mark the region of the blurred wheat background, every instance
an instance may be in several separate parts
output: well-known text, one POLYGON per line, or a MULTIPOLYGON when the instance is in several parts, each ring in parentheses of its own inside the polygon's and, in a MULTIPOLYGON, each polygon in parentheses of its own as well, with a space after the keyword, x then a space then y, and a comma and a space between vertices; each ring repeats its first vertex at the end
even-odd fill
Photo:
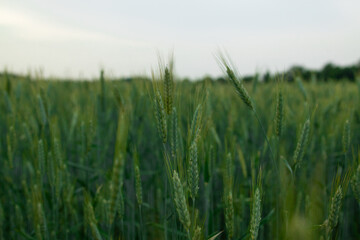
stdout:
POLYGON ((359 145, 360 139, 359 82, 313 80, 305 83, 299 76, 295 82, 289 82, 281 76, 274 76, 267 82, 246 83, 237 75, 234 67, 222 58, 221 66, 228 81, 178 81, 173 73, 173 62, 161 65, 153 74, 153 79, 134 78, 126 81, 111 80, 102 70, 98 81, 58 81, 17 76, 3 72, 0 79, 1 98, 0 107, 0 170, 0 239, 359 239, 360 188, 359 145))

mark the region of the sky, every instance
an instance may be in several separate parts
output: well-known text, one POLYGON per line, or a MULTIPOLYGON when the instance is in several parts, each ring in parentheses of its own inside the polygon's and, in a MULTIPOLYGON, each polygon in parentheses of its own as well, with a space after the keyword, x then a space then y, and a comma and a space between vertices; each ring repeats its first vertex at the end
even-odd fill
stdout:
POLYGON ((143 74, 150 75, 151 69, 156 69, 159 55, 166 60, 172 52, 174 56, 176 74, 180 77, 200 78, 206 75, 217 76, 222 74, 215 57, 221 50, 227 52, 241 75, 251 74, 269 70, 273 72, 283 71, 296 64, 315 69, 321 68, 326 62, 332 62, 341 65, 353 64, 360 61, 360 0, 235 0, 184 0, 180 1, 164 0, 60 0, 0 0, 0 68, 19 73, 41 72, 46 76, 80 78, 93 78, 99 76, 99 71, 103 68, 108 76, 121 77, 143 74))

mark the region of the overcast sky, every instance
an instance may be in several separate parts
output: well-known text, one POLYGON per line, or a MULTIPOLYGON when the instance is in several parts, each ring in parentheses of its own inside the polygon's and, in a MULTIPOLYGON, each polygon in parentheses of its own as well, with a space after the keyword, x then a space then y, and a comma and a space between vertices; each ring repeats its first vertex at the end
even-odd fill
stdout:
POLYGON ((59 1, 33 0, 0 0, 0 68, 6 68, 12 71, 24 73, 42 68, 46 76, 71 77, 96 77, 102 67, 112 76, 127 76, 135 74, 150 74, 150 69, 157 67, 157 51, 165 57, 170 52, 174 51, 176 73, 182 77, 200 77, 206 74, 217 76, 222 73, 214 57, 219 48, 226 49, 241 74, 249 74, 258 71, 282 71, 295 64, 300 64, 310 68, 319 68, 329 61, 344 65, 360 61, 360 0, 245 0, 184 0, 180 1, 162 0, 134 0, 130 1, 116 0, 63 0, 59 1))

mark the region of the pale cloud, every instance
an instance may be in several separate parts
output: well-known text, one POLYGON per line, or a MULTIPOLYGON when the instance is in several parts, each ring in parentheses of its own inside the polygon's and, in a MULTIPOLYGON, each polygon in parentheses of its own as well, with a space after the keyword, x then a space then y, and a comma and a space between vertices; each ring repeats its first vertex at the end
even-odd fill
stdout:
POLYGON ((105 44, 113 43, 130 46, 141 46, 145 44, 139 41, 132 41, 93 31, 88 31, 70 26, 46 21, 46 19, 41 19, 37 17, 18 10, 10 9, 12 8, 0 7, 0 27, 10 28, 14 34, 24 39, 32 41, 51 42, 68 41, 66 42, 79 41, 93 41, 105 44))

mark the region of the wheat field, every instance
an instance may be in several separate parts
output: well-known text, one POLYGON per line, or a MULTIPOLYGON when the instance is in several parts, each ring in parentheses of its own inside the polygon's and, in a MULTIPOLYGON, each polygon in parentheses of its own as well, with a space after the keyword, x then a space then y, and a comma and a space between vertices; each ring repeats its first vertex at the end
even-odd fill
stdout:
POLYGON ((302 81, 289 82, 280 76, 267 83, 260 82, 244 83, 232 65, 222 58, 220 63, 228 82, 204 81, 194 82, 178 81, 173 73, 173 63, 165 64, 153 73, 152 80, 137 77, 127 81, 112 80, 102 71, 99 80, 82 82, 18 77, 2 74, 0 80, 1 101, 0 130, 1 183, 0 192, 0 239, 193 239, 209 239, 360 239, 360 167, 359 163, 360 123, 360 84, 344 81, 340 82, 302 81))

